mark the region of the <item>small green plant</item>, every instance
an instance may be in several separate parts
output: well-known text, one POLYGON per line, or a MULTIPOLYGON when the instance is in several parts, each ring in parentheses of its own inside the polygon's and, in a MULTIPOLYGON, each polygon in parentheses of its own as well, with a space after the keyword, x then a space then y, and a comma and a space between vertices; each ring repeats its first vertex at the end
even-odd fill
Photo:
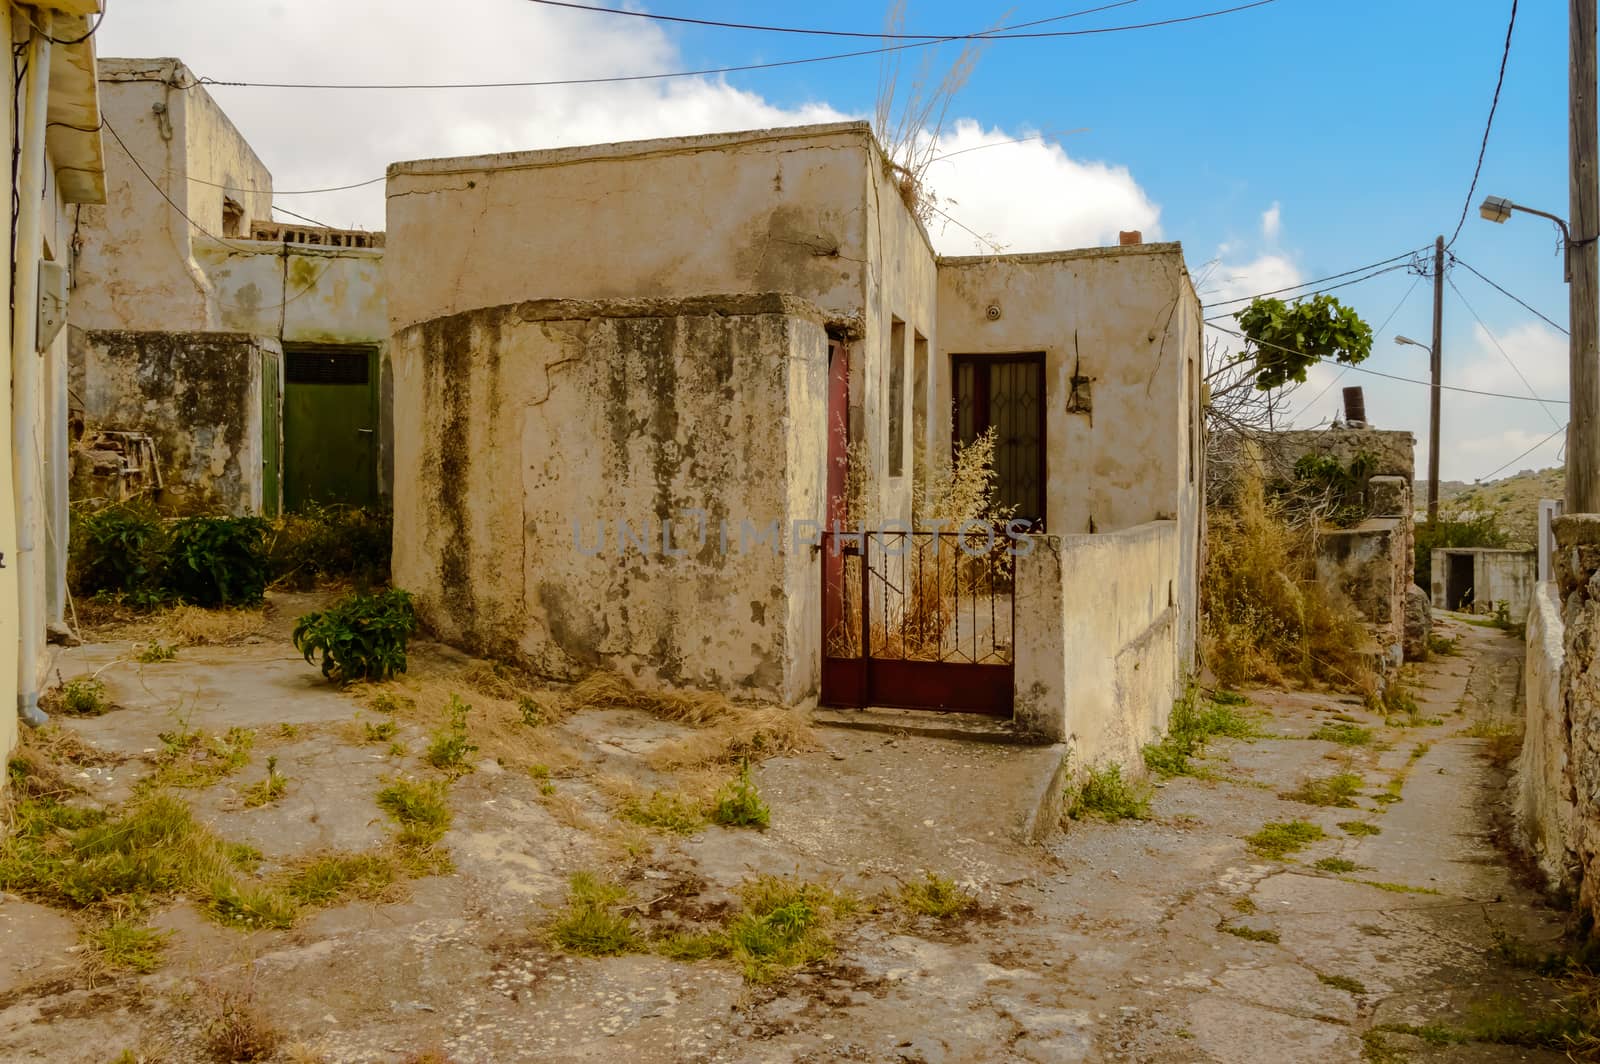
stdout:
POLYGON ((640 951, 644 941, 631 917, 620 910, 628 897, 626 889, 588 872, 579 872, 570 878, 567 906, 549 926, 550 940, 563 951, 584 956, 608 956, 640 951))
POLYGON ((1324 777, 1304 779, 1295 790, 1280 795, 1282 799, 1325 807, 1355 807, 1354 798, 1359 792, 1364 780, 1360 775, 1352 772, 1342 772, 1324 777))
POLYGON ((771 982, 789 970, 831 956, 834 946, 827 929, 836 921, 855 912, 856 900, 823 886, 785 877, 763 876, 746 882, 739 890, 744 909, 728 924, 727 933, 734 959, 741 964, 748 982, 758 984, 771 982))
POLYGON ((973 896, 959 887, 954 881, 931 872, 926 872, 923 879, 902 884, 895 898, 896 904, 907 913, 943 920, 948 920, 963 915, 978 904, 973 896))
POLYGON ((92 928, 85 932, 84 937, 98 962, 106 967, 146 974, 160 968, 171 933, 144 926, 124 914, 119 914, 106 923, 92 928))
POLYGON ((1453 656, 1458 653, 1457 646, 1459 641, 1454 637, 1447 637, 1430 633, 1427 644, 1428 652, 1433 655, 1444 656, 1453 656))
POLYGON ((471 742, 467 730, 467 719, 472 707, 461 699, 458 695, 452 694, 446 708, 449 718, 445 725, 433 735, 426 753, 426 760, 435 767, 456 776, 471 771, 471 765, 467 761, 468 756, 479 749, 477 745, 471 742))
POLYGON ((151 664, 174 660, 177 656, 177 648, 159 641, 152 641, 143 648, 137 655, 137 660, 143 664, 151 664))
POLYGON ((256 605, 262 601, 268 577, 266 539, 270 525, 262 518, 197 516, 179 519, 170 526, 166 578, 167 586, 182 600, 203 607, 256 605))
POLYGON ((732 827, 750 827, 765 831, 770 825, 770 808, 761 797, 751 776, 748 760, 741 767, 738 777, 724 784, 714 797, 711 818, 716 824, 732 827))
POLYGON ((399 871, 388 854, 382 852, 368 853, 335 852, 318 855, 303 862, 292 870, 283 883, 283 890, 302 905, 321 907, 350 898, 375 898, 381 896, 399 877, 399 871))
POLYGON ((1223 932, 1248 941, 1276 944, 1280 942, 1280 936, 1277 931, 1266 929, 1257 929, 1246 926, 1223 923, 1218 926, 1218 930, 1223 932))
POLYGON ((643 826, 682 835, 692 835, 705 827, 706 819, 698 803, 678 793, 657 791, 651 793, 648 798, 631 797, 624 800, 618 814, 625 819, 643 826))
POLYGON ((1343 722, 1324 722, 1308 737, 1312 740, 1329 741, 1348 746, 1359 746, 1371 744, 1373 737, 1371 729, 1343 722))
POLYGON ((725 956, 729 953, 732 947, 727 935, 720 931, 692 932, 679 930, 656 935, 650 942, 651 951, 667 958, 688 963, 725 956))
POLYGON ((1230 906, 1237 912, 1248 915, 1257 912, 1258 907, 1252 898, 1247 895, 1243 895, 1234 899, 1230 906))
POLYGON ((371 595, 356 593, 341 599, 327 609, 300 617, 292 634, 293 643, 309 663, 316 664, 316 655, 321 654, 321 674, 335 682, 382 681, 407 670, 406 642, 418 626, 410 594, 397 588, 371 595))
POLYGON ((451 815, 446 799, 447 791, 443 781, 424 782, 399 779, 390 781, 377 794, 377 804, 401 826, 395 842, 403 849, 414 851, 429 851, 441 840, 451 824, 451 815))
POLYGON ((277 756, 269 755, 267 759, 267 774, 266 778, 246 788, 243 794, 243 805, 248 808, 255 808, 278 801, 287 793, 287 777, 277 771, 277 756))
POLYGON ((1347 873, 1356 871, 1362 868, 1358 863, 1345 858, 1335 857, 1321 858, 1314 863, 1314 867, 1321 871, 1333 873, 1347 873))
POLYGON ((1317 977, 1321 983, 1356 995, 1361 995, 1367 993, 1365 986, 1360 981, 1347 976, 1317 972, 1317 977))
POLYGON ((1150 817, 1149 797, 1145 790, 1124 780, 1120 764, 1112 763, 1097 769, 1091 769, 1067 809, 1067 816, 1073 820, 1093 818, 1114 822, 1126 819, 1146 820, 1150 817))
POLYGON ((1227 691, 1213 694, 1203 706, 1197 689, 1191 688, 1175 703, 1169 720, 1167 733, 1159 743, 1145 745, 1143 752, 1146 768, 1164 777, 1201 775, 1190 759, 1203 752, 1208 741, 1216 736, 1249 739, 1260 734, 1257 725, 1235 707, 1248 701, 1227 691))
POLYGON ((1250 850, 1258 856, 1274 859, 1282 859, 1325 837, 1321 827, 1304 820, 1269 823, 1245 840, 1250 850))
POLYGON ((1357 837, 1381 835, 1381 830, 1378 826, 1365 821, 1352 821, 1340 822, 1337 826, 1348 834, 1357 837))
POLYGON ((176 730, 157 733, 163 747, 155 757, 156 771, 138 784, 140 790, 151 792, 170 787, 197 789, 207 787, 243 768, 248 762, 256 734, 254 730, 234 727, 219 737, 202 729, 191 729, 181 722, 176 730))
POLYGON ((364 742, 373 744, 391 742, 397 733, 397 725, 392 719, 376 722, 365 722, 364 729, 364 742))
POLYGON ((94 677, 76 677, 62 683, 51 699, 61 712, 76 716, 100 716, 113 708, 107 697, 107 689, 104 682, 94 677))
POLYGON ((1441 892, 1433 888, 1415 886, 1392 882, 1363 880, 1351 878, 1349 882, 1355 882, 1389 892, 1396 893, 1437 895, 1441 892))

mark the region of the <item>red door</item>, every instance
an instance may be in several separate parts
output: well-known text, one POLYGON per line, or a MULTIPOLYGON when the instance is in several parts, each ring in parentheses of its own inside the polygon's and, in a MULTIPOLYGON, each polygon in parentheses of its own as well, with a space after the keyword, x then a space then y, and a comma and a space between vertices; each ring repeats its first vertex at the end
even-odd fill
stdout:
POLYGON ((863 705, 866 692, 866 656, 862 653, 859 616, 852 618, 846 604, 849 594, 847 565, 856 572, 857 598, 860 594, 861 559, 859 554, 847 558, 833 532, 846 526, 849 461, 849 354, 844 345, 830 342, 827 409, 826 528, 822 537, 823 623, 822 701, 826 704, 863 705))

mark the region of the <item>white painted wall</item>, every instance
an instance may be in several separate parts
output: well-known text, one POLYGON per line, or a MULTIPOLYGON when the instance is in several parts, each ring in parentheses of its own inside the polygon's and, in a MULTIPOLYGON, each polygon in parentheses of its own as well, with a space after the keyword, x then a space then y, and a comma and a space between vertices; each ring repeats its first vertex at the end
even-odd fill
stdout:
POLYGON ((1564 656, 1564 628, 1557 585, 1552 581, 1538 585, 1527 619, 1524 683, 1525 705, 1525 735, 1515 769, 1514 797, 1517 828, 1522 844, 1531 853, 1551 890, 1572 889, 1576 874, 1574 808, 1571 798, 1573 783, 1569 762, 1568 729, 1561 688, 1561 668, 1564 656))

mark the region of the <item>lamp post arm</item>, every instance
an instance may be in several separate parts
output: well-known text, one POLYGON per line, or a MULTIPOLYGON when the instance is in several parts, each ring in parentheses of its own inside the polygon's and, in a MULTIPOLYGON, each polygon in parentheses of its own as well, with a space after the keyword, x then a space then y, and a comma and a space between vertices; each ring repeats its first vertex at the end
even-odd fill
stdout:
POLYGON ((1558 215, 1518 204, 1511 204, 1511 210, 1532 214, 1548 219, 1556 223, 1562 231, 1565 243, 1570 245, 1572 241, 1570 230, 1567 221, 1558 215))

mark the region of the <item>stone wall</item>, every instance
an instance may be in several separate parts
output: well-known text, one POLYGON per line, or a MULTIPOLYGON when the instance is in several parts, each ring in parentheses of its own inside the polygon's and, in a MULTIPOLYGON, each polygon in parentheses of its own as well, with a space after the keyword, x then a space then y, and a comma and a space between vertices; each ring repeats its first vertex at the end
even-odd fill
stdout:
POLYGON ((1323 529, 1318 532, 1315 567, 1318 581, 1349 599, 1363 617, 1376 642, 1375 650, 1389 667, 1397 667, 1404 658, 1406 591, 1411 585, 1412 556, 1407 547, 1407 521, 1396 517, 1371 518, 1353 529, 1323 529))
POLYGON ((1557 569, 1563 628, 1563 651, 1559 682, 1560 728, 1567 737, 1567 755, 1574 809, 1571 838, 1578 883, 1578 912, 1592 921, 1600 917, 1600 514, 1567 515, 1553 522, 1558 546, 1557 569))
POLYGON ((1534 858, 1550 890, 1568 892, 1575 884, 1574 815, 1566 722, 1562 702, 1562 670, 1565 633, 1557 584, 1552 581, 1538 586, 1527 617, 1525 682, 1525 734, 1516 767, 1516 779, 1513 792, 1519 842, 1534 858))
POLYGON ((1016 721, 1021 727, 1052 739, 1072 742, 1074 762, 1080 766, 1114 762, 1142 772, 1141 749, 1165 730, 1174 700, 1181 695, 1187 660, 1179 641, 1177 594, 1181 568, 1180 525, 1174 521, 1156 521, 1109 534, 1028 537, 1032 550, 1016 558, 1015 659, 1016 721))
POLYGON ((147 433, 155 439, 165 485, 163 504, 182 511, 218 510, 240 515, 263 512, 262 446, 263 436, 261 380, 263 353, 279 354, 276 340, 237 333, 108 330, 72 331, 71 388, 82 399, 85 421, 89 426, 147 433))

